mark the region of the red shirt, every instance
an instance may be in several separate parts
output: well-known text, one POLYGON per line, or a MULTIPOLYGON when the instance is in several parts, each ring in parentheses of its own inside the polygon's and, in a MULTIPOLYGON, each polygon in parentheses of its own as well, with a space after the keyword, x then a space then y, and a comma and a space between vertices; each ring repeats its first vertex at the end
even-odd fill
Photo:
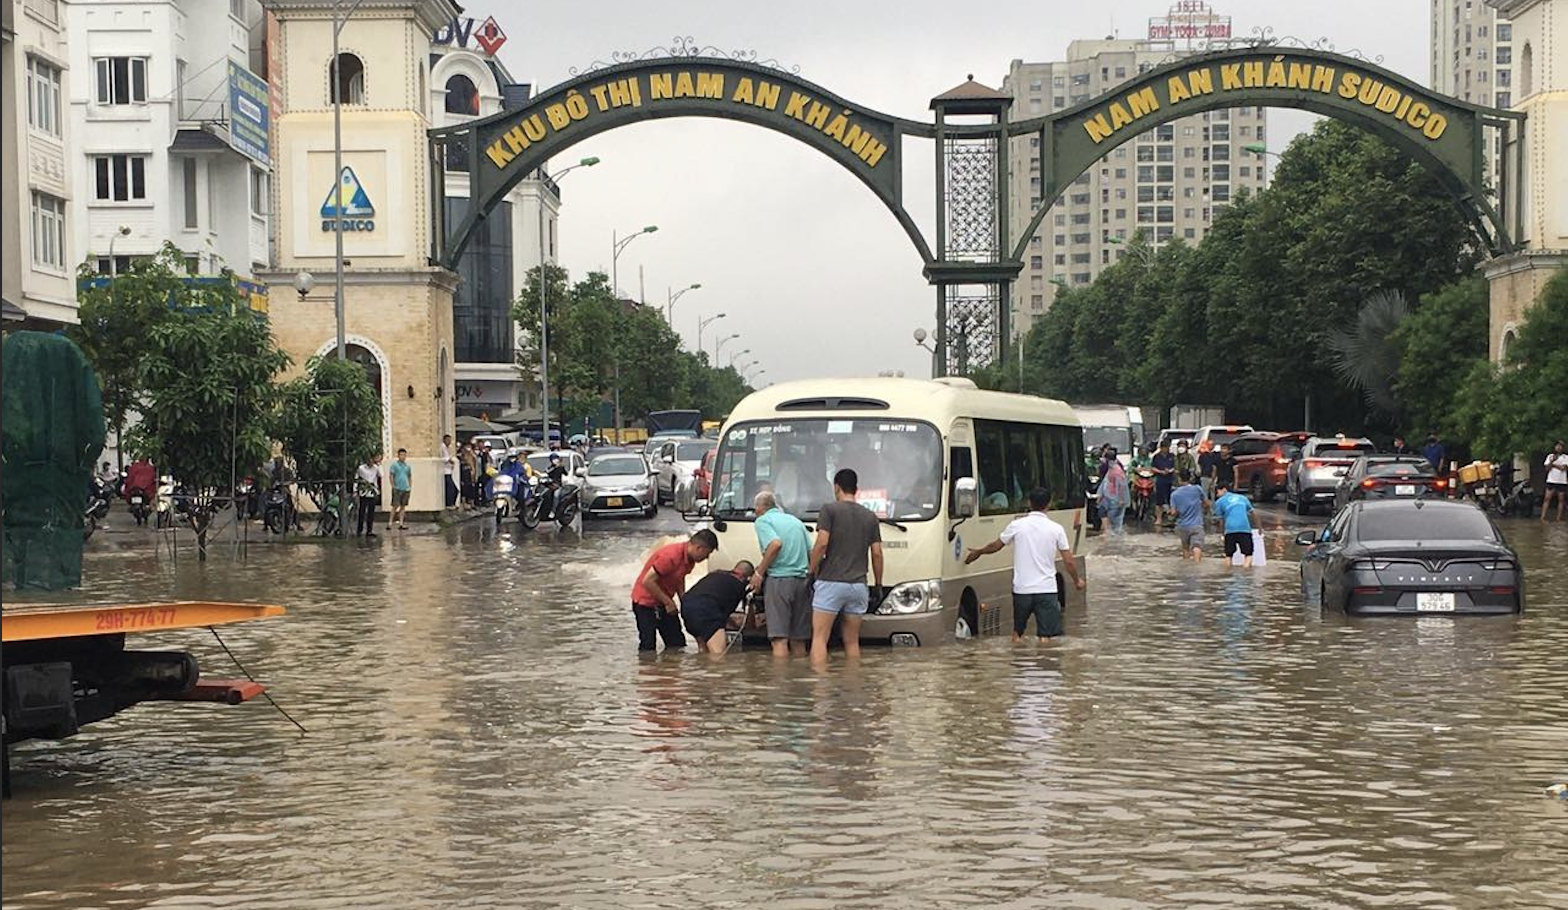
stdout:
POLYGON ((655 550, 639 571, 632 592, 632 600, 635 605, 650 607, 663 607, 652 595, 643 588, 643 580, 650 568, 655 570, 659 587, 672 598, 684 591, 686 578, 695 566, 687 551, 687 543, 683 541, 669 544, 655 550))

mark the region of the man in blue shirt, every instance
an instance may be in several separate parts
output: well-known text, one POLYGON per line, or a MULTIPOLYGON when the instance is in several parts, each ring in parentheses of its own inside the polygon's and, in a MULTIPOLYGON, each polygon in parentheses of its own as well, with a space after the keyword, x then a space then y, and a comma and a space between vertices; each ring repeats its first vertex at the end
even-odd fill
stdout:
POLYGON ((1204 518, 1208 505, 1204 490, 1197 479, 1193 478, 1172 493, 1170 503, 1176 514, 1176 532, 1183 560, 1190 558, 1195 562, 1201 562, 1203 540, 1204 518))
POLYGON ((1243 567, 1252 567, 1254 553, 1251 516, 1254 507, 1246 497, 1229 489, 1229 483, 1216 483, 1217 498, 1214 504, 1214 514, 1223 522, 1224 538, 1224 555, 1228 563, 1237 551, 1244 556, 1243 567))
POLYGON ((812 594, 807 576, 811 543, 807 528, 798 518, 779 507, 772 492, 762 490, 754 499, 755 518, 754 526, 762 559, 749 579, 752 591, 762 590, 764 609, 771 649, 776 657, 805 656, 811 640, 812 594))
POLYGON ((1436 434, 1430 434, 1426 445, 1423 450, 1423 454, 1436 472, 1441 476, 1444 472, 1444 463, 1446 459, 1445 449, 1436 434))

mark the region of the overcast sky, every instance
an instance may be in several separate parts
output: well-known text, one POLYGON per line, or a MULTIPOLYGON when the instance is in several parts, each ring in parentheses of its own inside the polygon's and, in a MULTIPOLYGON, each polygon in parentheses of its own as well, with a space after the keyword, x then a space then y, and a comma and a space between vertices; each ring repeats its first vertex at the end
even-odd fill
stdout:
MULTIPOLYGON (((742 335, 725 347, 721 364, 744 348, 767 370, 760 383, 818 376, 871 375, 889 368, 927 376, 931 358, 911 340, 914 327, 933 328, 935 292, 923 279, 916 249, 876 197, 847 171, 818 152, 773 130, 703 118, 677 118, 625 127, 588 139, 551 164, 554 171, 591 154, 603 163, 568 175, 562 184, 561 261, 576 278, 588 270, 609 271, 612 233, 657 224, 659 231, 634 241, 620 259, 620 289, 636 298, 641 266, 648 303, 663 306, 668 288, 702 283, 676 305, 674 325, 692 348, 699 316, 726 313, 703 337, 711 357, 716 330, 742 335)), ((930 121, 929 100, 974 73, 978 81, 999 88, 1011 59, 1058 60, 1077 38, 1143 37, 1149 17, 1164 14, 1170 0, 1112 0, 1100 3, 1000 0, 972 4, 918 0, 864 5, 814 0, 767 4, 709 0, 605 0, 592 4, 467 0, 467 15, 494 16, 509 38, 499 55, 516 79, 549 87, 617 51, 640 52, 689 34, 697 44, 756 51, 854 103, 886 113, 930 121)), ((1214 7, 1231 17, 1238 37, 1264 26, 1307 40, 1326 38, 1342 51, 1357 49, 1423 85, 1428 81, 1429 5, 1423 0, 1233 0, 1214 7)), ((911 143, 906 149, 905 202, 929 234, 932 176, 930 143, 911 143)), ((1313 119, 1297 111, 1270 111, 1270 146, 1281 149, 1313 119)))

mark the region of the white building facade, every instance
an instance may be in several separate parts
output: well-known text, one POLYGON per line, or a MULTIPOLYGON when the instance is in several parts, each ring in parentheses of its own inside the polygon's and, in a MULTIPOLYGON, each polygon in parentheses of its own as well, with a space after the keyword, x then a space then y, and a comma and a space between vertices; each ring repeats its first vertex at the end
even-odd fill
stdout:
MULTIPOLYGON (((1195 245, 1207 232, 1216 217, 1243 188, 1255 192, 1267 184, 1266 159, 1245 149, 1249 145, 1268 143, 1266 112, 1263 107, 1242 107, 1194 115, 1159 126, 1114 149, 1065 189, 1031 239, 1024 255, 1024 269, 1014 285, 1011 326, 1020 335, 1049 307, 1059 286, 1084 286, 1128 252, 1126 244, 1140 229, 1154 247, 1178 239, 1195 245)), ((1073 41, 1063 61, 1040 63, 1013 60, 1001 91, 1014 97, 1011 120, 1029 119, 1079 105, 1167 61, 1186 55, 1166 41, 1108 39, 1073 41)), ((1010 223, 1026 227, 1042 202, 1041 153, 1038 136, 1015 138, 1010 157, 1010 223)))
MULTIPOLYGON (((511 315, 513 304, 527 285, 528 274, 543 261, 555 262, 560 192, 554 182, 542 174, 518 184, 481 224, 466 248, 457 269, 461 281, 453 301, 454 371, 457 414, 495 418, 505 414, 536 420, 541 414, 537 366, 517 361, 523 340, 511 315)), ((527 104, 533 86, 517 82, 494 54, 506 38, 497 22, 460 19, 436 35, 430 52, 430 107, 433 126, 453 125, 527 104)), ((445 164, 446 222, 456 224, 468 209, 468 165, 454 153, 445 164)))
POLYGON ((79 183, 74 179, 73 161, 67 153, 77 138, 66 112, 73 74, 67 46, 62 4, 56 0, 5 0, 0 19, 0 63, 5 97, 0 103, 0 214, 0 252, 0 293, 6 304, 6 325, 51 330, 76 321, 74 272, 81 257, 74 232, 79 183))
POLYGON ((259 76, 263 17, 257 0, 77 0, 61 4, 69 27, 70 65, 76 76, 70 83, 71 170, 76 191, 69 215, 76 254, 89 260, 101 273, 114 274, 128 267, 133 258, 153 254, 168 240, 182 251, 188 273, 215 274, 226 267, 246 279, 269 264, 270 156, 262 118, 259 143, 253 129, 248 154, 237 149, 244 119, 265 116, 236 97, 232 84, 266 87, 259 76))

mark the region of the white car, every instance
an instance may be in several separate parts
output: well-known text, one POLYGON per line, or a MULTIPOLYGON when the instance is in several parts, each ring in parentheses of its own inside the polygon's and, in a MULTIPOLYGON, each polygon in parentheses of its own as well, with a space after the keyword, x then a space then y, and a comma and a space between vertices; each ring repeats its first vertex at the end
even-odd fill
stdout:
POLYGON ((657 512, 658 498, 651 485, 652 476, 646 461, 635 453, 609 453, 593 458, 579 478, 581 508, 584 516, 640 515, 646 518, 652 518, 657 512))
POLYGON ((706 453, 717 446, 717 439, 687 438, 667 439, 657 448, 652 462, 657 480, 657 493, 660 501, 674 502, 678 490, 684 487, 695 486, 695 473, 701 466, 706 453))
POLYGON ((488 444, 492 462, 498 464, 505 461, 508 456, 521 455, 523 447, 515 440, 505 435, 491 434, 474 436, 470 441, 477 447, 482 443, 488 444))

